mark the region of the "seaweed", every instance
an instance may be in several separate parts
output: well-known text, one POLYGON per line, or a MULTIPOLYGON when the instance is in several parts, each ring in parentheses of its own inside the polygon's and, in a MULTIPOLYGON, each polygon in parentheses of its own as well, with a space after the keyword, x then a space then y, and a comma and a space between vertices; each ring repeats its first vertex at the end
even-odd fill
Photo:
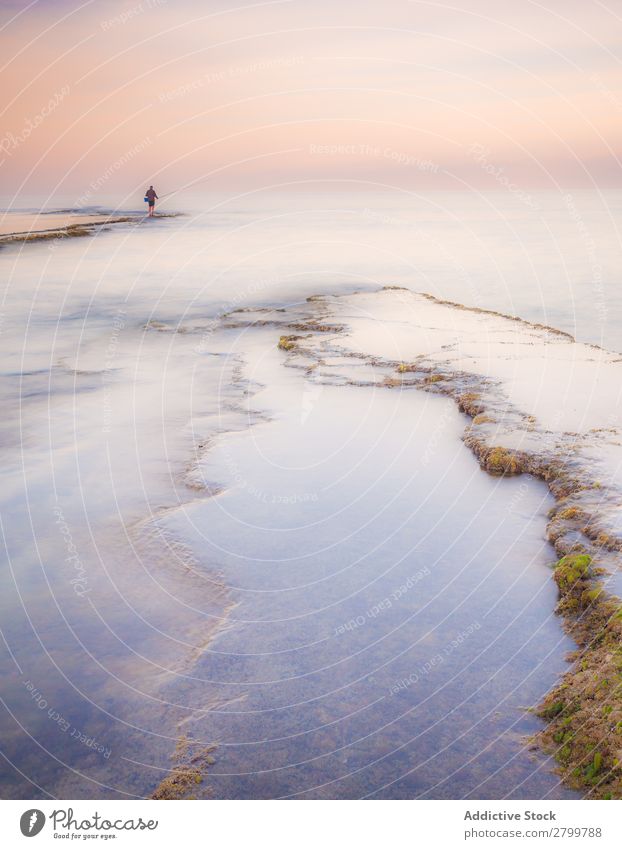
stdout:
POLYGON ((301 337, 297 335, 282 335, 279 340, 277 347, 282 350, 289 352, 293 350, 297 347, 297 342, 301 337))
POLYGON ((197 792, 198 786, 202 784, 209 767, 215 762, 212 752, 217 748, 213 746, 201 747, 192 755, 192 743, 185 734, 178 741, 172 759, 175 763, 168 774, 157 786, 149 798, 156 800, 177 800, 195 798, 189 795, 192 791, 197 792))

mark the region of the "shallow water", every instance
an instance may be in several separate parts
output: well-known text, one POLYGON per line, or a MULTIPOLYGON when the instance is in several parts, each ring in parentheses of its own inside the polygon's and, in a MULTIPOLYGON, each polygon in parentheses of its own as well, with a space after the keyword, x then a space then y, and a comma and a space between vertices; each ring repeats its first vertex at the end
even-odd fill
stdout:
POLYGON ((542 525, 549 500, 544 487, 533 481, 495 481, 483 475, 458 440, 464 422, 449 402, 415 393, 345 387, 317 387, 313 399, 305 398, 304 376, 292 369, 282 378, 282 354, 273 348, 270 332, 263 332, 253 353, 249 377, 265 386, 249 402, 275 411, 275 420, 216 443, 202 468, 203 479, 225 483, 225 493, 167 514, 165 526, 198 554, 199 566, 221 571, 236 603, 229 628, 215 639, 194 668, 208 688, 233 702, 210 718, 212 738, 218 742, 217 763, 210 775, 211 792, 223 797, 433 797, 560 796, 567 795, 543 761, 526 750, 526 739, 539 725, 525 710, 548 689, 563 666, 562 655, 571 647, 554 615, 555 593, 548 566, 553 554, 542 538, 542 525))
MULTIPOLYGON (((385 192, 341 190, 338 183, 334 191, 309 192, 303 184, 281 193, 254 192, 225 197, 206 194, 199 198, 174 193, 158 207, 163 212, 183 211, 184 218, 145 221, 139 228, 117 226, 114 232, 75 242, 10 248, 2 251, 3 279, 8 279, 9 312, 19 305, 25 310, 35 303, 52 311, 51 319, 72 316, 107 319, 121 307, 139 316, 152 313, 176 322, 192 314, 202 319, 229 304, 290 302, 314 292, 334 292, 396 284, 467 304, 506 312, 561 328, 586 341, 621 351, 622 297, 618 280, 622 250, 622 192, 542 192, 533 194, 533 208, 504 191, 481 194, 465 192, 385 192)), ((135 210, 109 206, 98 210, 106 215, 135 210)))
POLYGON ((165 776, 176 741, 182 733, 219 746, 209 785, 216 796, 562 796, 549 764, 525 749, 523 738, 539 726, 523 708, 536 702, 563 670, 568 643, 553 612, 556 594, 547 564, 554 555, 542 539, 549 496, 536 481, 497 481, 484 475, 459 440, 464 422, 449 402, 411 392, 321 386, 284 365, 272 330, 219 331, 217 316, 241 305, 294 303, 312 293, 398 284, 552 323, 618 350, 620 298, 616 281, 618 196, 582 198, 581 213, 597 236, 597 255, 579 238, 563 198, 543 197, 541 219, 497 196, 490 201, 445 194, 430 200, 363 197, 241 199, 204 214, 119 227, 91 238, 7 248, 0 252, 5 287, 2 385, 3 527, 7 557, 2 580, 2 725, 4 795, 61 797, 145 795, 165 776))

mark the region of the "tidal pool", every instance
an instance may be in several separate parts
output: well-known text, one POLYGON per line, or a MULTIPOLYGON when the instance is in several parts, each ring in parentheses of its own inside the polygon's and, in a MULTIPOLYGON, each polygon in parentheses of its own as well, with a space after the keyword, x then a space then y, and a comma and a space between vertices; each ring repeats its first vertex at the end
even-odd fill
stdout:
POLYGON ((198 741, 217 743, 216 761, 206 782, 216 797, 397 798, 559 798, 573 796, 560 785, 551 763, 529 749, 529 737, 541 722, 529 712, 564 670, 564 654, 573 647, 554 614, 556 591, 549 566, 555 555, 544 539, 545 515, 552 503, 545 486, 530 478, 496 479, 483 474, 460 438, 465 421, 451 401, 410 390, 322 385, 295 369, 284 368, 284 356, 275 346, 274 330, 251 330, 231 337, 232 350, 243 344, 253 423, 246 431, 222 435, 206 453, 197 472, 205 485, 219 484, 223 492, 168 512, 161 520, 171 537, 183 541, 197 559, 196 571, 219 572, 235 604, 226 627, 197 659, 191 674, 205 685, 192 687, 194 708, 217 696, 226 704, 188 720, 184 728, 198 741))

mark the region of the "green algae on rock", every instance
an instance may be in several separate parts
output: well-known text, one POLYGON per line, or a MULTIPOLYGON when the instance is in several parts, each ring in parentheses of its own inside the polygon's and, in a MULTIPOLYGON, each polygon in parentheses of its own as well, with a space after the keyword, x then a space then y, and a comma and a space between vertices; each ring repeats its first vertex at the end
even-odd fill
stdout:
POLYGON ((192 748, 193 743, 185 735, 180 737, 172 757, 175 764, 167 775, 158 785, 149 798, 156 800, 178 800, 195 798, 191 793, 196 793, 200 784, 202 784, 209 767, 216 762, 212 754, 216 746, 200 747, 193 753, 192 748))
POLYGON ((616 597, 608 594, 594 577, 591 557, 585 553, 560 558, 553 573, 560 592, 559 612, 563 615, 566 627, 580 647, 573 657, 573 667, 546 697, 538 708, 538 714, 550 723, 537 736, 538 743, 560 763, 560 772, 565 782, 576 789, 587 789, 590 798, 622 799, 622 602, 616 597))
POLYGON ((277 347, 282 350, 287 351, 291 351, 297 347, 297 340, 303 337, 295 335, 282 335, 279 340, 277 347))

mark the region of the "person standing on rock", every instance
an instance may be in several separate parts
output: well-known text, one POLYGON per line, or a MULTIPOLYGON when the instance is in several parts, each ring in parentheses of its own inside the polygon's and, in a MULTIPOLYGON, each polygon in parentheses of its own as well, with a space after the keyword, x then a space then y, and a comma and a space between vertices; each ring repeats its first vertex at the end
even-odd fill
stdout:
POLYGON ((148 203, 148 210, 149 208, 148 216, 153 218, 155 206, 155 200, 159 198, 152 184, 145 193, 145 198, 148 203))

